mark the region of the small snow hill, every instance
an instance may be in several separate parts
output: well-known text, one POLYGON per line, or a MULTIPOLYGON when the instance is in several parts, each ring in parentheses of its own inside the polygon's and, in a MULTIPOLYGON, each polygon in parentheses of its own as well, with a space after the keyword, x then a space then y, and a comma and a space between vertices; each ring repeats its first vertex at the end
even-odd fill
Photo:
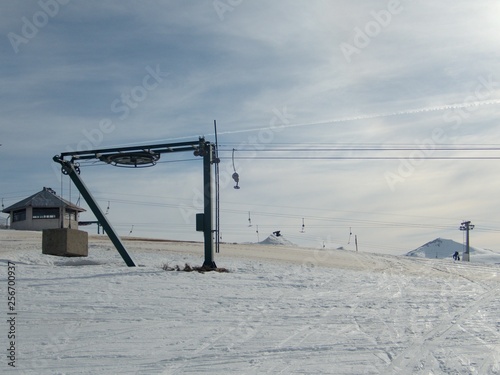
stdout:
POLYGON ((292 246, 296 246, 295 244, 286 239, 283 235, 277 236, 274 234, 269 235, 265 240, 259 242, 258 244, 269 245, 275 245, 292 246))
MULTIPOLYGON (((425 244, 414 250, 407 253, 405 256, 426 258, 445 259, 451 259, 453 255, 457 250, 462 259, 466 247, 462 244, 449 239, 438 238, 425 244)), ((490 250, 470 246, 470 258, 471 262, 486 263, 495 263, 500 264, 500 253, 490 250)))

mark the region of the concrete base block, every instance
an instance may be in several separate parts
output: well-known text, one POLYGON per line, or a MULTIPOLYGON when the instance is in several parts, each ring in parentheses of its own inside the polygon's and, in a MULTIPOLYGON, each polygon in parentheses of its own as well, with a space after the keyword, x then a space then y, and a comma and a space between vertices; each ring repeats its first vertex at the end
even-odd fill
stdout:
POLYGON ((62 228, 60 229, 49 229, 43 230, 42 239, 42 253, 44 254, 65 257, 88 257, 88 232, 66 228, 62 228))

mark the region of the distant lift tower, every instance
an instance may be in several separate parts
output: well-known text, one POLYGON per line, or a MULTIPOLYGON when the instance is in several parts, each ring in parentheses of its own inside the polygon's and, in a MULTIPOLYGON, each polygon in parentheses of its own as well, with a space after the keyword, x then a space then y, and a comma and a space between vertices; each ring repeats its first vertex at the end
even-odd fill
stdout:
POLYGON ((474 229, 474 225, 471 224, 471 221, 466 221, 461 223, 460 230, 462 231, 466 231, 466 246, 465 251, 463 255, 463 261, 470 261, 470 248, 469 235, 469 231, 474 229))
POLYGON ((156 164, 162 154, 167 153, 191 151, 195 155, 203 158, 204 209, 203 214, 198 214, 202 225, 197 229, 204 232, 204 248, 205 258, 203 268, 216 269, 214 258, 214 234, 218 237, 219 228, 214 229, 214 213, 212 183, 213 176, 211 166, 220 162, 216 155, 216 145, 200 137, 199 140, 188 142, 124 147, 71 152, 67 152, 54 156, 53 160, 62 165, 62 173, 69 176, 84 198, 100 224, 128 266, 132 267, 137 266, 127 252, 122 242, 109 222, 107 217, 100 208, 80 176, 80 169, 78 161, 83 161, 95 159, 116 166, 132 168, 148 167, 156 164))

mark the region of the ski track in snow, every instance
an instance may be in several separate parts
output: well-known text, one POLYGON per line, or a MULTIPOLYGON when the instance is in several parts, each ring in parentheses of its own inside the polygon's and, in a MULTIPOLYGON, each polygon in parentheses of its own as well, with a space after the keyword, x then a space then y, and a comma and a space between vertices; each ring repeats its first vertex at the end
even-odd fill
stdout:
MULTIPOLYGON (((7 304, 6 262, 16 262, 17 334, 17 368, 8 368, 5 356, 0 363, 0 373, 34 374, 390 374, 500 374, 499 266, 330 250, 321 250, 251 245, 223 245, 216 259, 218 265, 230 269, 230 274, 165 272, 161 265, 200 265, 203 260, 203 244, 126 241, 128 251, 140 266, 128 269, 109 242, 101 237, 90 237, 89 258, 61 258, 41 255, 41 234, 0 231, 0 293, 5 302, 0 305, 0 313, 5 319, 7 304)), ((7 324, 0 342, 7 349, 7 324)))

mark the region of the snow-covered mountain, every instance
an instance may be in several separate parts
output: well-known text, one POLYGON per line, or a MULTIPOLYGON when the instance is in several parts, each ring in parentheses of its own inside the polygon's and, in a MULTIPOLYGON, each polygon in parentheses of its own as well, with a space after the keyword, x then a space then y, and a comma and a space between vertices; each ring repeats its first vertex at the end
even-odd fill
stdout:
MULTIPOLYGON (((464 251, 464 245, 449 239, 438 238, 433 240, 406 254, 408 256, 428 258, 439 258, 437 259, 451 258, 454 253, 458 251, 461 256, 464 251)), ((470 249, 471 254, 477 251, 475 248, 471 246, 470 249)))
POLYGON ((260 242, 259 243, 259 244, 270 245, 277 245, 292 246, 296 246, 295 244, 285 238, 283 235, 277 236, 273 233, 274 234, 269 235, 266 239, 260 242))
MULTIPOLYGON (((461 258, 463 258, 463 254, 465 250, 465 245, 449 239, 438 238, 425 244, 416 249, 409 252, 405 255, 413 257, 447 259, 451 259, 453 255, 457 250, 461 258)), ((470 259, 472 262, 489 263, 500 263, 500 253, 491 250, 470 246, 470 259)))

